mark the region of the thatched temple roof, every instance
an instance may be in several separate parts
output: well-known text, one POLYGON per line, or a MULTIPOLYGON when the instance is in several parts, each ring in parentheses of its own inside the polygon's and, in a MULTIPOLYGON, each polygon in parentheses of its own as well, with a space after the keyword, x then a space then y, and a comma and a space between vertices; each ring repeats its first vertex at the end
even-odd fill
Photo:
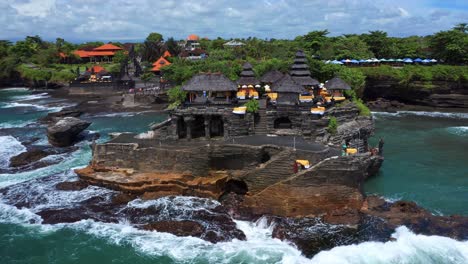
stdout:
POLYGON ((335 77, 330 80, 329 80, 324 84, 325 88, 329 89, 330 90, 350 90, 351 88, 349 84, 348 84, 340 78, 339 77, 335 77))
POLYGON ((272 85, 271 89, 273 92, 284 93, 297 93, 299 94, 305 92, 304 88, 299 84, 294 81, 292 77, 288 74, 287 74, 282 77, 282 78, 272 85))
POLYGON ((299 50, 296 54, 296 57, 292 66, 291 67, 290 74, 295 82, 300 85, 305 86, 314 86, 319 85, 319 82, 311 77, 311 73, 310 72, 309 67, 306 62, 306 57, 303 51, 299 50))
POLYGON ((264 83, 272 83, 272 84, 278 81, 285 76, 284 75, 282 72, 281 72, 277 70, 273 70, 268 72, 263 75, 260 81, 264 83))
POLYGON ((185 91, 237 91, 237 85, 221 73, 201 73, 194 76, 183 85, 182 88, 185 91))
POLYGON ((244 63, 242 72, 240 73, 240 77, 238 81, 236 82, 240 85, 255 85, 259 84, 259 81, 255 78, 255 74, 252 69, 252 65, 248 62, 244 63))

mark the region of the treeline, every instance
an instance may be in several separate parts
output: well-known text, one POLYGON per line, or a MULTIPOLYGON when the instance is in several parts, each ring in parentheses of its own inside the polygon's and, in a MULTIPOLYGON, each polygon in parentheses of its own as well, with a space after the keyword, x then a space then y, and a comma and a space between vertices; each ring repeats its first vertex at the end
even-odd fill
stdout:
MULTIPOLYGON (((410 57, 433 58, 444 64, 461 65, 468 63, 468 24, 460 24, 449 30, 439 32, 425 37, 415 36, 401 38, 389 37, 385 31, 374 31, 358 35, 345 35, 331 38, 327 30, 309 32, 292 40, 276 39, 263 40, 254 37, 240 40, 246 45, 236 48, 226 48, 222 45, 229 40, 218 38, 210 40, 206 39, 199 39, 200 47, 209 54, 208 59, 195 62, 181 60, 176 57, 183 49, 181 42, 172 38, 164 39, 160 33, 152 33, 141 43, 134 43, 134 55, 140 59, 148 75, 152 65, 167 49, 175 56, 170 58, 172 65, 164 68, 165 77, 178 84, 182 83, 196 72, 221 71, 234 80, 240 72, 242 63, 248 61, 252 63, 257 74, 261 75, 269 70, 276 69, 287 71, 296 51, 301 48, 308 56, 314 76, 322 81, 330 75, 346 67, 325 66, 319 61, 335 59, 394 58, 410 57)), ((15 43, 5 40, 0 40, 0 78, 10 78, 21 74, 22 77, 46 81, 68 81, 76 76, 75 67, 66 64, 80 62, 72 52, 77 49, 91 49, 105 43, 101 42, 89 42, 78 44, 74 44, 57 37, 55 42, 44 41, 38 36, 29 36, 24 39, 15 43)), ((114 57, 114 62, 118 63, 126 58, 124 54, 120 53, 114 57)), ((118 65, 108 65, 110 71, 116 73, 119 69, 118 65)), ((422 73, 425 79, 438 73, 422 73)), ((364 74, 372 74, 370 70, 363 69, 364 74)), ((115 45, 122 46, 122 43, 114 42, 115 45)))

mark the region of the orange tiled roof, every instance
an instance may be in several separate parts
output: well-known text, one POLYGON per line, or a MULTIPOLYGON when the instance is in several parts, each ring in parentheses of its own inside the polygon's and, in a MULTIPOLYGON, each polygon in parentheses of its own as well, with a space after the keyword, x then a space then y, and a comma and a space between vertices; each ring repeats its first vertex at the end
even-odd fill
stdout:
POLYGON ((163 57, 160 57, 157 61, 152 64, 154 67, 150 70, 154 72, 155 71, 160 71, 162 67, 170 65, 171 63, 163 57))
POLYGON ((114 56, 116 52, 112 51, 89 51, 81 50, 77 50, 73 52, 73 53, 81 58, 85 58, 99 56, 114 56))
POLYGON ((196 34, 192 34, 188 36, 187 39, 187 40, 194 41, 198 41, 199 40, 199 36, 195 35, 196 34))
POLYGON ((102 67, 97 65, 95 65, 93 66, 89 69, 86 71, 91 72, 92 70, 93 69, 94 69, 94 73, 98 73, 104 70, 105 71, 106 71, 105 68, 102 67))
POLYGON ((172 54, 167 50, 166 50, 163 55, 164 58, 168 57, 172 57, 172 54))
POLYGON ((65 53, 61 52, 59 52, 59 57, 64 58, 68 57, 67 56, 65 53))
POLYGON ((116 51, 121 50, 123 49, 110 43, 106 44, 105 44, 99 47, 92 49, 95 51, 116 51))

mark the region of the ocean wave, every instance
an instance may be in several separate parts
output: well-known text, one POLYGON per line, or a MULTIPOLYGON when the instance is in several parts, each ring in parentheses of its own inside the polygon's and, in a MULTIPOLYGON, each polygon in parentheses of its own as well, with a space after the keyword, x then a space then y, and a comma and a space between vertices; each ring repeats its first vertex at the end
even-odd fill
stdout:
MULTIPOLYGON (((63 173, 68 171, 72 171, 72 167, 86 166, 89 161, 91 157, 91 152, 89 148, 80 147, 81 148, 73 152, 66 155, 62 162, 45 167, 34 170, 10 174, 0 174, 0 188, 6 187, 15 184, 29 180, 43 177, 59 173, 63 173)), ((78 146, 81 144, 86 144, 81 142, 78 146)))
POLYGON ((14 96, 13 99, 15 101, 28 101, 42 99, 51 97, 47 94, 49 93, 41 93, 39 94, 22 95, 14 96))
POLYGON ((6 103, 2 105, 2 108, 33 108, 39 111, 57 112, 58 111, 62 110, 65 106, 50 106, 37 104, 29 103, 9 102, 11 103, 6 103))
POLYGON ((460 136, 468 136, 468 126, 459 126, 455 127, 451 127, 447 128, 447 131, 452 134, 460 136))
POLYGON ((468 119, 468 113, 452 112, 438 112, 416 111, 398 111, 396 112, 372 112, 372 115, 377 118, 382 117, 408 116, 412 115, 421 116, 433 117, 444 118, 468 119))
POLYGON ((336 247, 328 251, 322 251, 312 259, 312 263, 343 264, 392 263, 413 264, 464 263, 468 263, 468 241, 461 242, 446 237, 434 236, 417 235, 413 233, 406 227, 398 227, 392 237, 397 240, 384 243, 378 242, 366 242, 355 245, 336 247))
POLYGON ((20 120, 16 120, 14 121, 10 121, 2 123, 0 123, 0 129, 9 128, 20 128, 25 127, 35 122, 34 120, 25 120, 27 121, 20 120))
POLYGON ((23 146, 15 137, 11 136, 0 136, 0 167, 5 168, 9 166, 10 162, 10 158, 19 154, 25 151, 26 151, 26 147, 23 146))
POLYGON ((0 91, 27 91, 30 89, 23 87, 13 87, 11 88, 4 88, 0 89, 0 91))

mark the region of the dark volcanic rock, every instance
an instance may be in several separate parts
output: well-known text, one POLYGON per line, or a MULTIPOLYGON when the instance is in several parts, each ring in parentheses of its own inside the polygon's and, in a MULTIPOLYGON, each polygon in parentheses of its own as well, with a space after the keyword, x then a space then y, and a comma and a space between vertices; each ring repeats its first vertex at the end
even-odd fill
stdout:
POLYGON ((385 220, 392 229, 402 225, 406 226, 414 232, 429 235, 436 235, 445 236, 461 240, 465 240, 468 239, 468 217, 460 216, 435 216, 428 211, 420 207, 415 202, 402 201, 398 201, 394 203, 387 202, 381 198, 375 196, 371 196, 366 199, 363 207, 360 211, 371 216, 378 217, 385 220))
POLYGON ((63 182, 59 183, 55 186, 57 190, 68 191, 76 191, 84 189, 90 185, 83 181, 74 181, 72 182, 63 182))
POLYGON ((188 236, 201 237, 205 230, 204 226, 194 221, 184 220, 182 221, 165 221, 157 222, 149 224, 143 226, 143 229, 148 230, 154 230, 160 232, 165 232, 173 234, 177 236, 188 236))
POLYGON ((45 123, 49 122, 53 122, 59 119, 61 119, 67 117, 76 117, 74 118, 80 117, 83 113, 83 112, 78 110, 72 109, 64 109, 58 112, 50 113, 46 116, 40 119, 41 122, 45 122, 45 123))
POLYGON ((10 159, 10 167, 19 167, 27 165, 33 162, 35 162, 51 154, 41 149, 31 149, 31 150, 21 153, 20 154, 15 156, 10 159))
POLYGON ((76 140, 78 135, 92 123, 85 121, 72 117, 65 117, 53 125, 48 126, 47 131, 48 138, 50 143, 55 146, 60 147, 64 147, 72 145, 76 140))

